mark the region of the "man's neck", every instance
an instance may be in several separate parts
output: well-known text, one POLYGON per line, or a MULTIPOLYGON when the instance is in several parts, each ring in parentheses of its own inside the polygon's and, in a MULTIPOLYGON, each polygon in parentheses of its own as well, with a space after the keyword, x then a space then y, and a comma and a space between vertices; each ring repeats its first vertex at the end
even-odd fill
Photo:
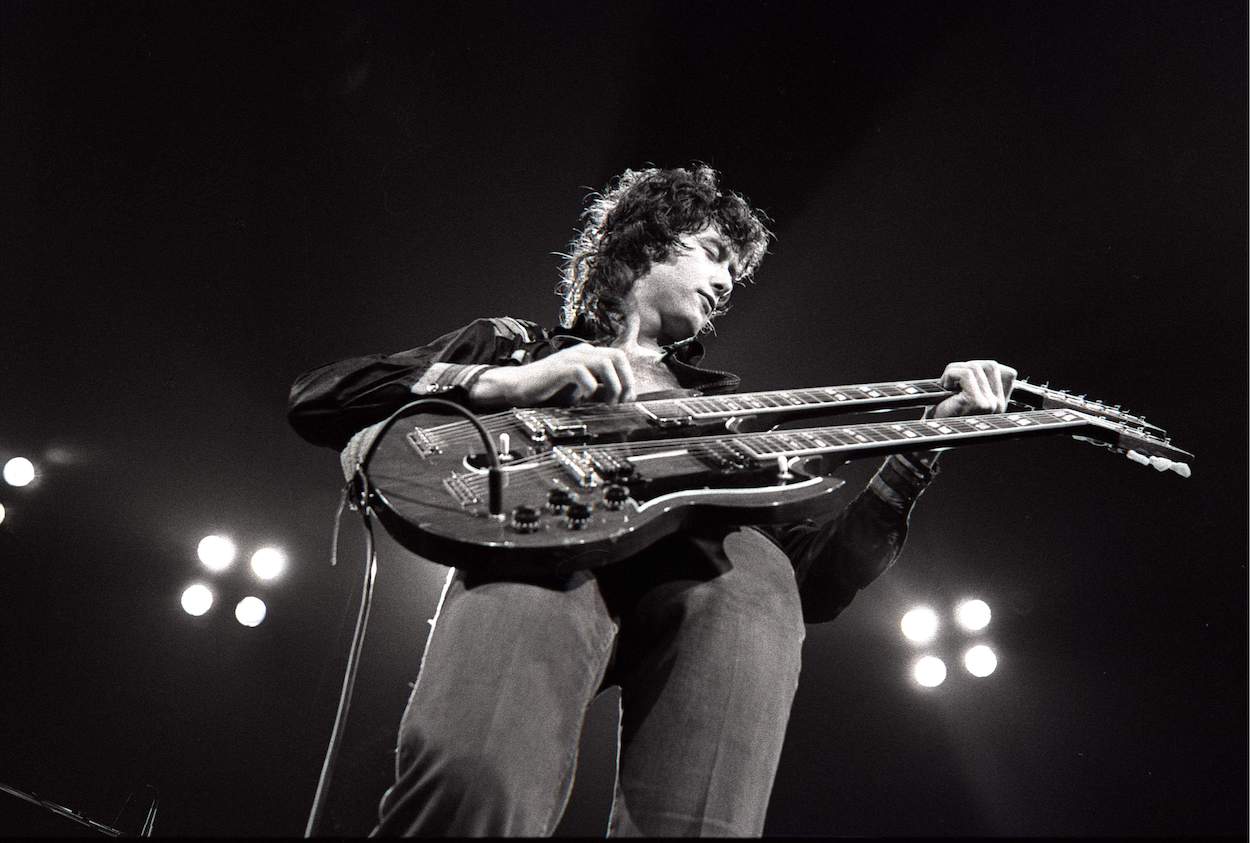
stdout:
POLYGON ((655 331, 646 329, 637 311, 631 311, 626 314, 616 338, 611 341, 610 345, 624 351, 631 357, 653 358, 657 359, 663 355, 663 348, 660 340, 655 331))

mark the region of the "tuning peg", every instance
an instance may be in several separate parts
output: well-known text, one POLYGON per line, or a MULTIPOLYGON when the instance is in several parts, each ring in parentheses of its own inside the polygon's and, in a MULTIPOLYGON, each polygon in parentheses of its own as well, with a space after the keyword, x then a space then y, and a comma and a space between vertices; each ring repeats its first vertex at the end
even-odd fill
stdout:
POLYGON ((1187 464, 1166 459, 1162 457, 1151 457, 1149 461, 1153 468, 1161 472, 1171 469, 1183 477, 1189 477, 1191 472, 1187 464))
POLYGON ((1125 455, 1131 460, 1143 465, 1148 465, 1161 472, 1171 470, 1183 477, 1191 477, 1191 469, 1186 463, 1174 461, 1158 456, 1147 456, 1134 450, 1128 450, 1125 455))

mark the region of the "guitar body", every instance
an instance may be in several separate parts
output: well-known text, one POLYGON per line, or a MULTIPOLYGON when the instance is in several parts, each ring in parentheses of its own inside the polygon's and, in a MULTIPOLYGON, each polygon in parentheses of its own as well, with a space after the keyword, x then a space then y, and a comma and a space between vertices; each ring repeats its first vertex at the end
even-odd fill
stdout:
POLYGON ((713 525, 787 522, 834 513, 834 494, 845 482, 825 475, 842 461, 811 460, 808 466, 789 468, 781 478, 775 463, 767 467, 719 462, 709 453, 680 453, 680 439, 657 459, 642 461, 625 482, 609 482, 603 476, 587 487, 550 453, 537 451, 515 457, 505 471, 503 516, 489 515, 486 471, 471 467, 465 450, 438 454, 422 453, 408 436, 415 427, 446 421, 440 417, 422 416, 404 420, 393 429, 404 433, 381 438, 370 460, 371 505, 390 535, 409 550, 434 561, 495 577, 525 577, 599 567, 631 557, 665 536, 713 525), (552 505, 552 492, 567 494, 569 502, 552 505))

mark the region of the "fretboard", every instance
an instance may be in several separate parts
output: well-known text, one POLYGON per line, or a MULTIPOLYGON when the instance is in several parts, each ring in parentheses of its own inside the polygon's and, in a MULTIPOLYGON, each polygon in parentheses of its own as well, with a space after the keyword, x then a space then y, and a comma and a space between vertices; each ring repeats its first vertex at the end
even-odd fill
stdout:
POLYGON ((613 453, 617 459, 641 462, 672 456, 707 454, 719 459, 767 461, 772 459, 844 453, 850 457, 918 450, 940 449, 987 440, 1056 433, 1064 429, 1087 427, 1091 419, 1083 414, 1064 409, 1055 409, 949 418, 823 427, 733 435, 728 434, 687 439, 590 447, 585 454, 613 453))
POLYGON ((783 413, 797 411, 817 411, 823 408, 862 406, 866 408, 881 409, 899 406, 918 406, 938 402, 951 393, 936 380, 926 379, 840 386, 767 391, 729 395, 639 402, 643 410, 659 419, 675 419, 708 420, 760 413, 783 413))
POLYGON ((1084 426, 1087 422, 1086 417, 1067 410, 1042 410, 1026 412, 886 423, 828 427, 750 434, 734 437, 731 442, 755 458, 792 457, 844 451, 867 450, 902 444, 919 449, 930 449, 948 444, 1019 435, 1028 432, 1053 432, 1057 429, 1084 426))

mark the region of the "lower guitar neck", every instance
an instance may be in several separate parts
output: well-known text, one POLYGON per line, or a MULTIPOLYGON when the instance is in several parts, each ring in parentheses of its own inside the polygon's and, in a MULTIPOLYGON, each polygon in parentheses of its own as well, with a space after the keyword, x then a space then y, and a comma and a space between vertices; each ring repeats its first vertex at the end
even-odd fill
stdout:
POLYGON ((674 455, 704 456, 713 460, 733 463, 825 455, 835 455, 847 458, 922 450, 943 449, 987 441, 1032 435, 1053 434, 1088 426, 1091 420, 1083 414, 1062 409, 951 418, 821 427, 743 434, 726 434, 677 440, 641 442, 594 446, 584 449, 557 449, 569 451, 582 450, 591 464, 607 459, 640 464, 674 455))

